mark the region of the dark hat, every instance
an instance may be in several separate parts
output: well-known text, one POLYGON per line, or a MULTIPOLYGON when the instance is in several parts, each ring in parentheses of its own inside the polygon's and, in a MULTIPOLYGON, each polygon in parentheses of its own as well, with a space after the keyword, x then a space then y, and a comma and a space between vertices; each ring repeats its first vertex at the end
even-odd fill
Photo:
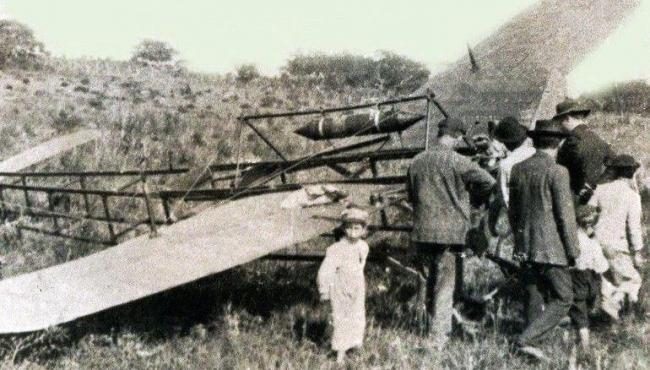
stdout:
POLYGON ((568 98, 567 97, 564 101, 556 105, 556 114, 552 119, 558 119, 568 115, 582 115, 586 116, 590 114, 590 109, 580 105, 578 101, 568 98))
POLYGON ((605 164, 607 167, 620 168, 637 168, 641 166, 632 156, 625 154, 621 154, 607 160, 605 164))
POLYGON ((565 138, 571 135, 563 131, 560 125, 557 121, 553 119, 554 120, 537 120, 535 124, 535 128, 527 132, 528 136, 533 137, 544 137, 542 136, 551 137, 556 137, 565 138))
POLYGON ((459 133, 463 134, 463 135, 467 133, 468 129, 467 125, 461 120, 456 118, 445 118, 438 123, 438 128, 441 130, 445 130, 445 132, 450 134, 459 133))
POLYGON ((519 123, 519 121, 513 117, 509 116, 502 119, 497 126, 494 132, 495 138, 503 143, 514 143, 522 141, 526 138, 526 133, 527 129, 519 123))

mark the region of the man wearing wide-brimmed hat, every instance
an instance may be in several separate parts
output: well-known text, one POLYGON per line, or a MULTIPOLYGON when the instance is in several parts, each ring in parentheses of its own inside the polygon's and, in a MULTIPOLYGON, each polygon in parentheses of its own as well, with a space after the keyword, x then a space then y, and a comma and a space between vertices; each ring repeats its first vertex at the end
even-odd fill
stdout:
POLYGON ((611 181, 599 185, 588 204, 601 208, 600 217, 594 228, 595 236, 603 247, 604 252, 610 264, 610 276, 613 287, 603 286, 605 298, 614 296, 616 309, 608 311, 616 318, 618 309, 626 295, 630 303, 637 303, 642 280, 641 276, 636 269, 641 267, 646 263, 642 253, 643 247, 642 226, 641 222, 642 214, 641 197, 631 186, 630 181, 640 166, 632 156, 623 154, 615 157, 607 162, 607 176, 611 181), (606 293, 609 287, 610 294, 606 293))
POLYGON ((439 346, 445 345, 452 329, 453 300, 456 287, 456 274, 460 272, 456 267, 456 259, 465 247, 467 235, 470 228, 470 191, 475 195, 487 197, 494 187, 495 181, 490 174, 468 158, 457 153, 453 150, 467 131, 468 126, 458 119, 448 118, 438 123, 438 138, 436 144, 429 147, 427 151, 419 154, 414 158, 409 168, 407 178, 407 189, 413 208, 413 229, 411 233, 411 240, 420 258, 420 270, 427 280, 426 289, 426 303, 429 320, 430 334, 434 336, 439 346))
POLYGON ((590 110, 571 99, 567 99, 556 106, 556 114, 553 119, 561 124, 564 131, 571 134, 559 150, 557 162, 568 169, 571 180, 571 188, 578 203, 586 203, 597 183, 604 171, 605 160, 614 156, 612 149, 607 143, 585 125, 585 119, 590 114, 590 110))
POLYGON ((559 324, 563 317, 568 314, 573 303, 573 286, 571 274, 568 267, 574 264, 578 254, 577 228, 568 170, 555 162, 558 148, 568 134, 562 130, 559 122, 552 120, 537 121, 534 130, 528 132, 537 151, 534 155, 513 167, 510 183, 510 193, 509 220, 515 236, 515 253, 521 261, 526 263, 525 282, 529 296, 527 303, 529 307, 529 323, 517 339, 516 344, 520 350, 538 357, 544 357, 543 352, 533 346, 534 342, 559 324), (535 315, 530 314, 533 310, 537 311, 535 315))

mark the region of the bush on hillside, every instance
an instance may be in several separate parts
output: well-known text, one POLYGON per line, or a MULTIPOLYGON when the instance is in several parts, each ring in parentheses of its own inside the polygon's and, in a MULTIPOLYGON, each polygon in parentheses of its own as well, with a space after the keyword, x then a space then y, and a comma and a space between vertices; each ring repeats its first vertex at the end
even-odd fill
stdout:
POLYGON ((237 82, 245 84, 250 82, 255 79, 260 78, 261 74, 255 65, 251 64, 245 64, 237 67, 236 80, 237 82))
POLYGON ((32 30, 24 24, 11 20, 0 20, 0 68, 15 67, 26 69, 40 67, 47 55, 44 45, 35 38, 32 30))
POLYGON ((375 87, 376 77, 376 70, 374 62, 371 58, 363 56, 348 54, 338 54, 330 55, 322 53, 316 53, 311 55, 298 55, 288 60, 287 64, 283 68, 285 72, 291 76, 306 80, 314 84, 321 85, 332 90, 342 90, 348 87, 375 87))
POLYGON ((82 124, 82 118, 75 111, 75 107, 67 105, 69 106, 64 106, 57 110, 53 110, 49 111, 49 115, 51 119, 52 126, 61 131, 68 131, 72 130, 76 128, 82 124))
POLYGON ((584 95, 581 98, 586 101, 591 108, 595 110, 600 110, 605 112, 621 114, 623 112, 629 113, 646 114, 650 114, 650 84, 645 81, 628 81, 630 82, 618 83, 606 89, 593 93, 584 95))
POLYGON ((397 95, 407 94, 416 90, 424 84, 430 76, 430 72, 426 66, 422 63, 416 62, 407 58, 388 51, 380 51, 380 57, 377 61, 378 77, 381 89, 397 95))
POLYGON ((341 91, 351 88, 379 88, 383 93, 401 95, 411 93, 424 84, 431 73, 424 64, 413 61, 407 58, 391 52, 381 51, 376 58, 345 53, 331 55, 320 53, 309 55, 298 55, 291 58, 283 68, 284 73, 299 79, 337 91, 341 91))
POLYGON ((178 52, 167 43, 163 41, 146 39, 141 42, 137 45, 131 58, 131 61, 143 64, 161 64, 172 63, 177 53, 178 52))

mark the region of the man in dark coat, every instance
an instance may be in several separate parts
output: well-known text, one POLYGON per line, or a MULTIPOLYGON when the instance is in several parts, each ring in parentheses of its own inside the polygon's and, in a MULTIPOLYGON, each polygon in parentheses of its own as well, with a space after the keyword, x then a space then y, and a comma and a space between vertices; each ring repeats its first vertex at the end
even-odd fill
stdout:
POLYGON ((590 110, 580 106, 575 100, 567 99, 556 107, 556 114, 553 119, 560 123, 564 131, 571 134, 558 151, 557 162, 567 168, 569 172, 572 190, 577 204, 584 204, 588 201, 605 169, 605 162, 614 157, 613 151, 609 145, 585 125, 585 118, 589 115, 590 110))
POLYGON ((517 339, 516 343, 519 348, 538 357, 543 357, 543 353, 531 344, 559 324, 563 317, 569 313, 573 302, 573 290, 572 277, 568 267, 573 265, 578 253, 577 227, 568 170, 556 163, 556 154, 561 141, 567 136, 556 121, 545 120, 536 122, 536 128, 529 132, 537 152, 531 157, 513 167, 510 183, 510 197, 509 218, 515 237, 515 255, 527 265, 525 282, 529 296, 528 304, 537 308, 537 313, 517 339))
POLYGON ((470 226, 470 191, 479 198, 488 196, 495 185, 495 181, 490 174, 468 158, 456 153, 453 148, 458 144, 466 130, 465 124, 457 119, 445 119, 439 123, 438 142, 426 151, 417 155, 409 167, 407 178, 407 190, 414 209, 414 222, 411 240, 421 258, 421 271, 427 279, 426 293, 427 309, 429 316, 430 333, 436 336, 439 345, 444 345, 447 341, 452 328, 453 298, 456 287, 456 254, 463 251, 470 226))

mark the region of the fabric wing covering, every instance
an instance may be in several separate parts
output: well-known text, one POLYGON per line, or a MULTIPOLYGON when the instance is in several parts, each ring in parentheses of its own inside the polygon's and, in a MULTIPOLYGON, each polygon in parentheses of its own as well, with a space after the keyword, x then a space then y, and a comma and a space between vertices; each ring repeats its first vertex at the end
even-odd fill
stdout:
MULTIPOLYGON (((85 129, 74 133, 58 137, 48 141, 22 152, 17 155, 0 162, 0 172, 16 172, 39 163, 44 160, 65 152, 78 146, 96 139, 100 137, 100 131, 91 129, 85 129)), ((4 178, 1 176, 0 181, 4 178)))
MULTIPOLYGON (((279 206, 289 193, 275 193, 237 200, 212 207, 190 218, 159 229, 160 236, 152 238, 145 234, 95 254, 66 263, 0 281, 0 333, 16 333, 40 330, 127 303, 243 264, 298 242, 308 240, 332 229, 337 225, 318 216, 337 217, 343 208, 342 202, 315 207, 284 209, 279 206)), ((378 186, 345 187, 351 195, 347 199, 363 204, 371 190, 378 186)))

